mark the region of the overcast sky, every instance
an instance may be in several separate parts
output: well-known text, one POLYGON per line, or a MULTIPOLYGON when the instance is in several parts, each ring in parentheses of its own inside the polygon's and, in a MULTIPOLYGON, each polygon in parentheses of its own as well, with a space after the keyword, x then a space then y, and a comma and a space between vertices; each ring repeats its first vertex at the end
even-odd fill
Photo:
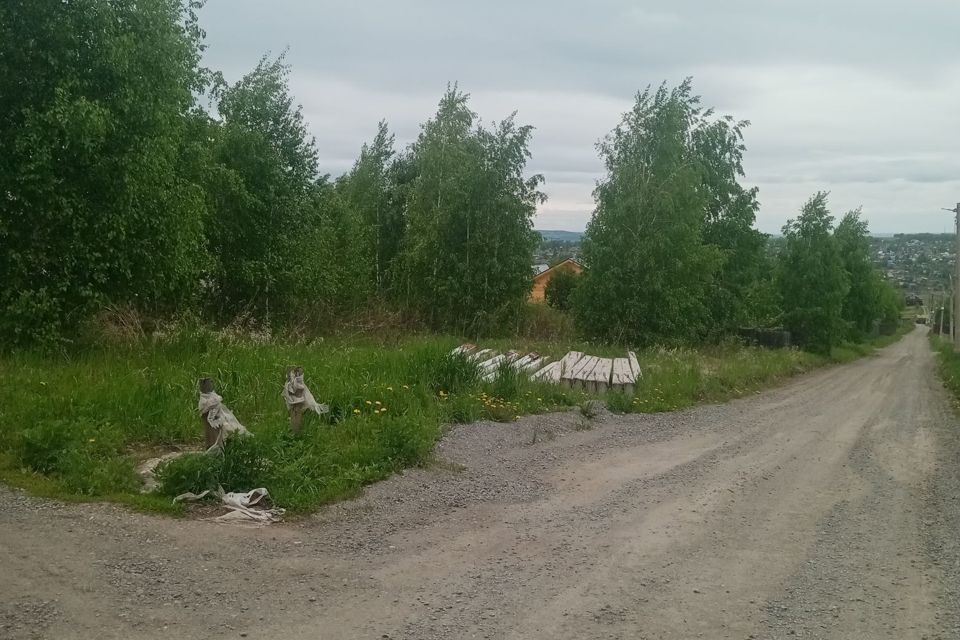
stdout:
POLYGON ((950 214, 939 210, 960 200, 960 1, 805 0, 649 1, 612 0, 418 1, 209 0, 200 17, 207 34, 206 62, 234 81, 252 68, 264 52, 289 49, 292 87, 317 142, 322 171, 337 175, 348 169, 380 119, 387 119, 402 146, 415 139, 421 123, 432 115, 448 81, 458 81, 484 121, 499 120, 517 110, 519 122, 536 126, 529 169, 545 174, 548 201, 537 214, 536 228, 583 230, 592 211, 592 187, 603 172, 594 144, 617 123, 640 88, 693 75, 695 91, 719 111, 753 122, 746 134, 746 184, 760 187, 758 229, 775 233, 815 190, 829 190, 835 215, 862 204, 873 232, 943 231, 953 226, 950 214))

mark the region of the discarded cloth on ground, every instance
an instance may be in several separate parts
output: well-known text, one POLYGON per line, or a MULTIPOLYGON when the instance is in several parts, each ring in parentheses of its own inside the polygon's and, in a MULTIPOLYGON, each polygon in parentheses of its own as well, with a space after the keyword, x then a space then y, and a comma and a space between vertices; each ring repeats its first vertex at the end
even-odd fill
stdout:
POLYGON ((174 502, 196 502, 212 494, 218 497, 223 505, 230 510, 225 514, 207 520, 219 522, 231 522, 253 524, 268 524, 280 521, 285 511, 281 508, 273 507, 267 488, 257 488, 245 493, 235 492, 225 493, 220 490, 216 492, 204 491, 199 494, 189 493, 181 494, 174 498, 174 502))

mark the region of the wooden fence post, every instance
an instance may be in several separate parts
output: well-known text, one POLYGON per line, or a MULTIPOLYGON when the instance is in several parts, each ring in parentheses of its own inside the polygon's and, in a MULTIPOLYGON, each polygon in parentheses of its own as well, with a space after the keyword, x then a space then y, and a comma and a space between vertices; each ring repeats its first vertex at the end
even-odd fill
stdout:
MULTIPOLYGON (((201 421, 204 431, 205 441, 207 450, 217 444, 219 434, 217 429, 214 429, 210 424, 208 418, 208 411, 201 413, 201 421)), ((201 394, 210 393, 214 391, 214 381, 210 378, 201 378, 199 382, 199 390, 201 394)))
POLYGON ((298 366, 288 366, 286 372, 286 388, 289 394, 288 407, 290 426, 291 432, 295 435, 300 434, 302 428, 304 409, 305 411, 304 391, 304 387, 297 383, 297 378, 302 378, 304 371, 302 367, 298 366), (289 401, 294 399, 294 403, 289 401))

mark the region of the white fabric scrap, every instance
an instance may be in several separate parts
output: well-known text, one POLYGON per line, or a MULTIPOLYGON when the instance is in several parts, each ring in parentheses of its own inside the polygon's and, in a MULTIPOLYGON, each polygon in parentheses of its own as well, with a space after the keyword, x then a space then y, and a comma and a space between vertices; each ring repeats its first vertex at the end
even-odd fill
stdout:
POLYGON ((285 509, 271 507, 269 493, 265 488, 257 488, 245 493, 226 493, 221 496, 222 503, 231 511, 213 520, 220 521, 229 521, 246 520, 266 524, 279 521, 284 513, 285 509))
POLYGON ((301 404, 308 410, 314 411, 319 415, 330 412, 328 405, 317 403, 309 388, 305 385, 303 373, 289 377, 283 388, 281 393, 289 409, 296 405, 301 404))
POLYGON ((222 403, 222 397, 215 392, 200 393, 198 408, 201 416, 206 414, 207 420, 211 427, 218 431, 217 441, 208 451, 220 450, 227 435, 234 433, 245 436, 252 435, 237 419, 230 409, 222 403))
MULTIPOLYGON (((214 522, 248 524, 268 524, 280 521, 285 512, 283 508, 271 507, 269 492, 264 488, 257 488, 245 493, 239 492, 225 493, 221 490, 214 493, 229 511, 223 515, 206 519, 214 522)), ((208 490, 199 494, 189 493, 182 494, 174 498, 174 502, 196 502, 208 496, 212 493, 208 490)))

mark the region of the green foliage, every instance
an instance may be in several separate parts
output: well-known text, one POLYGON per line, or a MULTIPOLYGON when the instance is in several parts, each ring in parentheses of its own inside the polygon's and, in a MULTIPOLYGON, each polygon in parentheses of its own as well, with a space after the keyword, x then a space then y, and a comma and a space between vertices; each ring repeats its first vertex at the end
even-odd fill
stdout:
POLYGON ((576 332, 573 319, 569 313, 558 310, 543 304, 528 302, 521 307, 515 325, 506 327, 509 335, 515 341, 519 339, 558 342, 568 345, 576 339, 576 332))
POLYGON ((702 152, 700 140, 714 125, 687 80, 672 90, 663 85, 655 91, 646 90, 637 95, 634 107, 599 147, 608 172, 595 191, 596 208, 585 235, 582 252, 586 270, 573 298, 578 327, 589 337, 635 344, 686 341, 705 333, 708 310, 705 300, 713 275, 721 264, 721 250, 703 242, 706 211, 711 202, 702 185, 707 178, 707 161, 702 152))
POLYGON ((404 158, 397 158, 394 149, 394 136, 389 133, 386 122, 380 121, 378 131, 372 143, 363 145, 360 156, 350 172, 337 181, 337 188, 351 208, 356 212, 366 232, 362 237, 351 238, 352 242, 365 245, 364 252, 371 270, 370 276, 378 291, 383 292, 388 283, 388 274, 394 259, 398 252, 403 235, 405 219, 401 189, 404 158))
POLYGON ((202 192, 178 171, 186 146, 184 116, 192 107, 203 78, 198 69, 201 34, 193 12, 198 4, 179 0, 39 2, 17 0, 0 6, 0 141, 0 193, 4 194, 0 217, 0 336, 8 343, 55 342, 106 303, 129 303, 145 309, 156 309, 183 301, 191 292, 202 264, 200 231, 204 213, 202 192))
POLYGON ((539 239, 532 229, 532 217, 543 196, 538 190, 542 176, 524 176, 532 127, 516 125, 512 116, 490 129, 477 124, 477 117, 467 106, 468 96, 453 86, 442 98, 436 116, 425 124, 410 153, 417 176, 409 188, 407 200, 407 230, 404 240, 398 295, 434 325, 471 333, 502 325, 520 309, 529 291, 532 253, 539 239))
POLYGON ((252 437, 231 437, 225 442, 221 453, 209 454, 205 453, 187 454, 162 464, 155 472, 161 493, 173 497, 187 492, 200 493, 207 490, 216 491, 221 488, 226 492, 240 492, 263 486, 270 481, 270 464, 263 443, 252 437))
POLYGON ((610 391, 606 397, 606 402, 608 410, 614 413, 621 414, 630 413, 633 409, 633 404, 634 396, 625 392, 619 391, 610 391))
POLYGON ((727 116, 708 122, 692 132, 692 147, 702 169, 701 187, 706 196, 706 221, 703 233, 703 241, 720 252, 721 261, 712 281, 706 302, 710 318, 707 334, 716 338, 734 334, 740 327, 770 325, 779 312, 772 294, 772 271, 766 249, 767 237, 753 228, 758 207, 756 187, 746 189, 738 181, 744 175, 742 165, 744 151, 743 130, 750 124, 727 116))
POLYGON ((159 466, 155 473, 162 494, 172 497, 191 492, 197 494, 207 491, 216 491, 221 484, 220 471, 222 464, 222 459, 218 456, 201 453, 194 453, 181 456, 159 466))
POLYGON ((579 275, 568 269, 561 268, 551 277, 546 286, 544 292, 545 299, 548 305, 555 309, 562 311, 566 311, 570 309, 573 293, 578 281, 579 275))
POLYGON ((524 385, 526 379, 525 375, 513 367, 507 360, 503 360, 499 364, 494 375, 492 382, 488 387, 490 393, 495 397, 513 399, 519 397, 521 391, 524 385))
POLYGON ((456 393, 473 386, 479 381, 480 375, 477 363, 470 360, 462 354, 447 353, 438 358, 432 356, 426 366, 429 372, 425 376, 430 382, 431 389, 435 392, 456 393))
POLYGON ((850 287, 837 239, 831 234, 833 218, 827 208, 827 192, 818 192, 804 205, 798 218, 788 221, 783 230, 785 245, 779 256, 777 280, 782 300, 785 326, 791 333, 795 343, 813 351, 827 353, 844 338, 846 331, 843 315, 844 304, 850 287))
POLYGON ((73 493, 87 495, 101 495, 135 490, 138 484, 131 461, 116 457, 120 449, 120 439, 117 433, 100 425, 91 426, 64 420, 46 421, 20 432, 15 448, 15 455, 20 464, 32 471, 57 478, 67 490, 73 493))
POLYGON ((945 387, 953 397, 955 405, 960 405, 960 354, 954 351, 951 340, 931 334, 930 339, 931 346, 937 353, 938 370, 945 387))
MULTIPOLYGON (((193 329, 159 340, 107 342, 64 358, 22 353, 0 356, 0 479, 52 496, 118 499, 148 509, 168 509, 169 502, 140 498, 134 463, 158 454, 158 450, 200 447, 202 436, 196 413, 196 380, 202 371, 213 375, 228 405, 255 436, 228 440, 222 456, 185 455, 163 466, 158 475, 166 496, 221 487, 226 491, 266 487, 281 507, 304 511, 346 496, 400 469, 428 461, 443 424, 480 420, 513 421, 519 416, 577 406, 592 398, 583 391, 530 380, 505 367, 490 381, 480 380, 472 363, 448 355, 457 338, 407 338, 393 344, 360 340, 315 342, 255 341, 239 336, 193 329), (308 416, 301 435, 292 437, 279 392, 281 371, 291 361, 305 366, 306 380, 319 401, 330 404, 330 420, 308 416)), ((790 374, 827 362, 827 358, 795 350, 769 350, 728 345, 713 350, 651 350, 638 353, 644 373, 634 398, 608 394, 608 404, 616 411, 664 410, 739 395, 790 374)), ((529 343, 523 347, 557 359, 569 348, 568 344, 529 343)), ((862 352, 848 349, 834 357, 855 357, 862 352)))
POLYGON ((285 301, 291 305, 293 311, 325 317, 335 316, 343 310, 359 308, 365 305, 374 293, 373 275, 370 271, 369 247, 365 243, 370 231, 356 210, 329 184, 319 183, 313 188, 309 205, 312 221, 303 230, 299 245, 295 247, 286 265, 292 278, 289 297, 285 301))
POLYGON ((315 203, 313 189, 317 171, 316 152, 312 138, 308 136, 300 107, 294 105, 287 84, 290 69, 282 55, 273 61, 263 57, 256 68, 231 87, 220 82, 214 89, 222 122, 212 129, 215 136, 211 152, 211 165, 207 171, 207 195, 212 213, 207 230, 208 245, 216 263, 213 280, 224 311, 234 312, 250 308, 266 313, 273 299, 275 310, 281 303, 290 301, 296 275, 294 268, 305 249, 302 243, 324 218, 315 203))
POLYGON ((893 323, 899 318, 901 297, 890 283, 885 280, 871 262, 869 236, 867 222, 860 219, 861 212, 860 208, 846 213, 835 229, 834 234, 850 287, 843 304, 843 318, 847 325, 847 338, 856 341, 863 340, 873 334, 876 323, 893 323))

